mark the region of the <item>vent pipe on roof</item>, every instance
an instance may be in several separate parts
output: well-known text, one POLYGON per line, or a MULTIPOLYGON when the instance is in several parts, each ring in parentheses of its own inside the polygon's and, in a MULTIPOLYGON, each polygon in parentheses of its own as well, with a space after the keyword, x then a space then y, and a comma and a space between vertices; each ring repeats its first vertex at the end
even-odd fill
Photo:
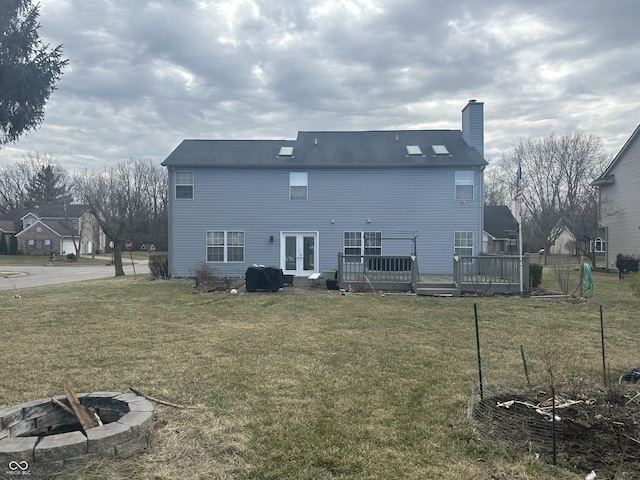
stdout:
POLYGON ((318 145, 318 140, 316 137, 314 140, 314 145, 318 145))
POLYGON ((399 134, 396 134, 395 139, 397 143, 399 140, 399 134))
POLYGON ((468 145, 475 148, 484 158, 484 131, 483 108, 483 102, 478 102, 474 99, 471 99, 462 111, 462 134, 463 138, 468 145))

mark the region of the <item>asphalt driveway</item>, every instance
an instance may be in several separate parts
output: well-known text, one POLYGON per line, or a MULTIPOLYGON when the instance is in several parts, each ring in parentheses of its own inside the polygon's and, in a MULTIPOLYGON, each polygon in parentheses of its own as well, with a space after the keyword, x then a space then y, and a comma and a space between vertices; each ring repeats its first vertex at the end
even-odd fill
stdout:
MULTIPOLYGON (((98 265, 94 266, 84 266, 80 267, 66 266, 62 267, 54 266, 0 266, 0 291, 12 290, 67 283, 111 277, 115 276, 115 271, 114 266, 98 265)), ((146 263, 135 264, 135 274, 149 274, 148 264, 146 263)), ((124 266, 125 275, 133 275, 133 267, 130 263, 124 266)))

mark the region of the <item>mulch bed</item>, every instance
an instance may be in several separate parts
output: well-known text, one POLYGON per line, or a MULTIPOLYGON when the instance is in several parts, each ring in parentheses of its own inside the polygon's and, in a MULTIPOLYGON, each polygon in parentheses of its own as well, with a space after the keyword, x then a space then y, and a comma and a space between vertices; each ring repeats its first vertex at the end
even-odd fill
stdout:
MULTIPOLYGON (((574 399, 556 394, 556 459, 557 465, 585 475, 593 469, 597 472, 598 478, 640 478, 640 388, 625 386, 574 399)), ((474 407, 473 416, 478 421, 481 434, 494 440, 506 441, 550 463, 553 461, 553 433, 550 395, 542 392, 538 395, 504 394, 485 399, 474 407)))

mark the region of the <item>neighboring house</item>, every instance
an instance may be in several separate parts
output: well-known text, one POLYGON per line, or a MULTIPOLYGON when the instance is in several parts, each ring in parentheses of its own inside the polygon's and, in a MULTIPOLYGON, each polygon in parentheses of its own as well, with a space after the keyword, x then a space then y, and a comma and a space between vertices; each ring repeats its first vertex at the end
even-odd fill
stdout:
POLYGON ((97 226, 96 220, 85 205, 46 205, 29 209, 16 209, 0 216, 0 227, 8 241, 13 235, 16 239, 18 251, 25 255, 49 255, 53 253, 60 255, 71 254, 90 254, 94 248, 99 249, 100 245, 104 245, 104 236, 97 226))
POLYGON ((549 254, 564 255, 577 255, 577 245, 578 241, 573 233, 567 228, 562 226, 558 228, 560 232, 558 237, 555 241, 554 244, 549 247, 549 254))
POLYGON ((483 103, 471 100, 462 111, 462 130, 334 131, 299 132, 295 140, 184 140, 163 162, 169 173, 169 267, 172 277, 192 277, 200 264, 206 261, 219 276, 244 276, 247 268, 255 264, 280 267, 288 275, 307 276, 337 268, 338 253, 377 255, 417 255, 420 273, 452 274, 454 255, 479 255, 482 245, 483 205, 483 171, 487 163, 483 157, 483 103))
POLYGON ((640 124, 601 176, 592 183, 599 189, 599 223, 605 228, 604 240, 606 247, 605 259, 606 267, 612 269, 616 268, 616 255, 621 254, 635 257, 640 255, 640 124))
POLYGON ((483 252, 489 254, 513 254, 518 253, 518 224, 511 211, 508 206, 484 206, 484 213, 483 252))
POLYGON ((573 232, 567 227, 561 226, 560 234, 550 249, 550 254, 580 255, 584 252, 594 252, 600 254, 606 252, 606 243, 603 238, 605 234, 604 229, 599 228, 596 234, 596 239, 593 240, 594 233, 589 233, 583 228, 577 227, 573 232))

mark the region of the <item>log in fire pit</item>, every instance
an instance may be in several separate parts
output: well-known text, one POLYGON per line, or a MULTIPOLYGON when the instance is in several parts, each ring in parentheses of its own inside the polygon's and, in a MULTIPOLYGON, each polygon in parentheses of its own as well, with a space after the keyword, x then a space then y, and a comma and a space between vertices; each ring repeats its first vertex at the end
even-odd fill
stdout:
MULTIPOLYGON (((81 404, 95 410, 103 425, 84 430, 77 418, 49 398, 40 399, 0 410, 0 477, 30 475, 33 479, 78 466, 91 459, 109 457, 127 457, 148 445, 154 425, 153 405, 142 396, 112 392, 94 392, 77 396, 81 404)), ((66 401, 66 396, 53 397, 60 402, 66 401)))

